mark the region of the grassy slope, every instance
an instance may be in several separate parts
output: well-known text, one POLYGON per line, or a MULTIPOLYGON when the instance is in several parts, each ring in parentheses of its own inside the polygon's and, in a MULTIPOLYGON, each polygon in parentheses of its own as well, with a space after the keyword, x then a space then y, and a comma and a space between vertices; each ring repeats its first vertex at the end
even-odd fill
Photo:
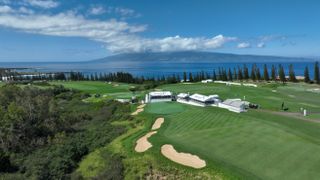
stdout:
POLYGON ((104 94, 108 93, 112 93, 129 92, 128 90, 128 86, 130 86, 126 84, 122 84, 118 86, 115 86, 115 84, 109 84, 104 82, 94 81, 78 81, 80 82, 74 81, 54 81, 56 82, 51 82, 51 84, 60 85, 62 85, 68 88, 80 90, 85 92, 94 94, 97 93, 104 94))
MULTIPOLYGON (((299 179, 303 178, 312 179, 319 177, 320 159, 320 134, 318 130, 320 124, 307 122, 296 119, 275 115, 265 112, 252 111, 242 114, 237 114, 217 108, 202 108, 174 103, 165 104, 161 103, 148 105, 145 112, 136 117, 134 121, 125 124, 129 130, 126 134, 118 138, 111 144, 91 154, 83 160, 78 170, 87 177, 92 177, 107 165, 98 151, 104 150, 119 154, 125 157, 123 161, 125 168, 126 179, 142 178, 151 173, 173 178, 193 179, 197 177, 204 180, 209 176, 218 179, 233 179, 237 177, 275 179, 299 179), (171 143, 180 151, 195 153, 208 162, 208 167, 201 170, 194 170, 174 163, 163 157, 160 153, 160 146, 166 143, 171 143), (149 130, 154 120, 162 115, 166 119, 163 126, 156 135, 150 138, 154 146, 145 153, 138 153, 134 152, 135 141, 149 130)), ((312 111, 319 111, 320 105, 320 95, 315 93, 306 92, 306 89, 314 87, 297 84, 290 84, 286 86, 279 86, 267 85, 259 88, 218 85, 214 84, 193 84, 189 85, 178 84, 174 85, 166 85, 159 88, 176 92, 184 92, 210 94, 218 94, 223 98, 241 98, 245 95, 247 100, 261 105, 266 109, 278 111, 283 100, 292 112, 297 112, 302 107, 312 111)), ((103 92, 95 90, 87 90, 91 93, 114 93, 116 87, 111 86, 112 90, 103 92)), ((106 87, 102 84, 98 89, 106 87)), ((81 86, 75 87, 81 90, 81 86)), ((92 85, 88 84, 83 87, 92 85)))
POLYGON ((236 172, 246 177, 253 177, 279 179, 299 179, 308 177, 308 179, 316 179, 320 174, 316 169, 320 168, 320 148, 319 133, 320 124, 313 124, 298 120, 287 119, 281 116, 270 116, 269 114, 253 112, 246 114, 236 114, 216 108, 212 109, 208 108, 188 107, 183 113, 175 114, 166 116, 167 128, 159 135, 155 137, 153 142, 157 144, 170 143, 174 144, 180 151, 191 152, 198 155, 208 161, 209 167, 217 168, 223 168, 224 170, 236 172))
MULTIPOLYGON (((165 117, 165 125, 159 133, 151 139, 155 146, 151 151, 155 154, 160 156, 159 150, 161 145, 165 143, 171 143, 175 145, 178 150, 196 154, 208 161, 208 169, 220 169, 227 173, 239 175, 241 177, 272 179, 318 179, 320 172, 316 170, 320 168, 320 124, 308 122, 297 119, 252 110, 247 113, 242 114, 238 114, 217 108, 203 108, 188 106, 184 106, 185 111, 177 113, 168 113, 165 117)), ((245 95, 247 100, 261 104, 264 108, 272 110, 278 110, 283 100, 291 111, 298 111, 302 104, 310 110, 316 111, 319 107, 320 95, 304 91, 311 87, 305 86, 302 88, 295 84, 277 88, 273 87, 248 88, 240 87, 229 87, 222 85, 204 84, 180 85, 164 85, 161 89, 171 90, 175 92, 196 92, 206 94, 218 94, 224 98, 229 97, 240 98, 245 95), (271 92, 274 88, 278 92, 271 92)), ((167 106, 166 104, 149 105, 145 111, 156 114, 165 114, 163 107, 167 106), (155 111, 158 107, 159 111, 155 111)))
MULTIPOLYGON (((65 81, 67 82, 59 81, 54 81, 56 82, 52 82, 49 84, 58 85, 62 85, 66 87, 67 88, 75 89, 92 94, 96 94, 107 95, 107 97, 114 98, 130 98, 134 95, 129 90, 129 88, 133 85, 121 83, 117 83, 109 84, 104 82, 94 81, 78 81, 80 82, 74 81, 65 81)), ((138 96, 142 96, 143 92, 136 92, 135 95, 138 96)))

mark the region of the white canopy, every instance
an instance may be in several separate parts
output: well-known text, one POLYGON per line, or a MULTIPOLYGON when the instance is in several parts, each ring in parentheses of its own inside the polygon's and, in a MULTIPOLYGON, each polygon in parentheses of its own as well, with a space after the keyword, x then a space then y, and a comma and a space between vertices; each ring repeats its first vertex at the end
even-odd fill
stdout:
POLYGON ((214 100, 218 98, 220 96, 216 95, 212 95, 208 96, 199 94, 194 94, 190 96, 190 98, 201 102, 205 102, 214 100))
POLYGON ((240 99, 228 99, 222 102, 223 104, 235 107, 240 107, 244 105, 246 103, 240 99))
POLYGON ((150 92, 149 95, 152 96, 172 96, 172 93, 169 91, 157 91, 155 92, 150 92))
POLYGON ((189 94, 183 93, 181 93, 176 96, 179 98, 185 98, 189 97, 189 94))

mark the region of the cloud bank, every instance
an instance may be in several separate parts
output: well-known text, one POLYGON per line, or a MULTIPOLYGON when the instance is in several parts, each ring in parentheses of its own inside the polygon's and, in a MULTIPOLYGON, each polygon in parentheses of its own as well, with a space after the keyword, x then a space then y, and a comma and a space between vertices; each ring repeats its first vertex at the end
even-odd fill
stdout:
MULTIPOLYGON (((192 50, 211 50, 222 47, 226 43, 237 40, 235 37, 226 37, 222 35, 217 35, 210 38, 202 37, 180 37, 179 35, 170 37, 158 38, 144 38, 139 34, 147 30, 147 25, 142 25, 130 24, 122 20, 110 19, 106 20, 94 19, 90 19, 73 11, 63 12, 56 14, 52 14, 34 13, 34 11, 23 6, 17 9, 14 9, 6 5, 4 6, 0 6, 0 26, 14 29, 28 33, 56 36, 71 37, 81 37, 96 41, 102 42, 108 51, 116 53, 131 52, 142 52, 146 51, 161 52, 171 51, 192 50)), ((25 0, 31 5, 44 8, 53 8, 59 5, 57 2, 49 0, 25 0)), ((118 8, 117 11, 124 15, 130 15, 134 12, 128 9, 118 8)), ((104 9, 96 7, 91 9, 91 13, 96 15, 103 13, 104 9)))
POLYGON ((47 9, 54 8, 59 6, 59 3, 57 1, 49 0, 25 0, 25 3, 27 3, 32 6, 43 8, 47 9))

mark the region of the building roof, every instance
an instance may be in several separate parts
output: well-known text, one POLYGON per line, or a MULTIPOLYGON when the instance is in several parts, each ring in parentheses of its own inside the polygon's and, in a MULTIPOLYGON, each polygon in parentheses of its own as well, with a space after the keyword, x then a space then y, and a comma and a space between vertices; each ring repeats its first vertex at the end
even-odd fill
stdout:
POLYGON ((211 79, 206 79, 208 80, 203 80, 200 82, 204 83, 213 82, 213 80, 211 79))
POLYGON ((213 98, 218 99, 219 97, 219 95, 209 95, 210 98, 213 98))
POLYGON ((247 84, 243 83, 243 87, 244 86, 257 87, 257 85, 255 84, 245 83, 247 84))
POLYGON ((154 92, 150 92, 149 95, 152 96, 172 96, 172 93, 169 91, 156 91, 154 92))
POLYGON ((222 102, 223 104, 235 107, 240 107, 246 103, 240 99, 226 99, 226 100, 222 102))
POLYGON ((203 102, 210 101, 218 98, 220 96, 216 95, 213 95, 209 96, 198 94, 194 94, 189 97, 192 99, 197 100, 203 102))
POLYGON ((185 98, 189 97, 189 94, 184 93, 180 93, 176 96, 179 98, 185 98))

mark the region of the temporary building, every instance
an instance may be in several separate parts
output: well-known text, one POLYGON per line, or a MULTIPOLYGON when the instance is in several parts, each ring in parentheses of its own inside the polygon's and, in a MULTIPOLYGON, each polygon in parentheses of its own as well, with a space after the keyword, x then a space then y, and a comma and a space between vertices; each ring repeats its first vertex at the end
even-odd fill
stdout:
POLYGON ((174 97, 173 96, 172 92, 168 91, 154 91, 156 92, 151 92, 146 95, 145 100, 146 103, 161 102, 172 101, 174 97))

